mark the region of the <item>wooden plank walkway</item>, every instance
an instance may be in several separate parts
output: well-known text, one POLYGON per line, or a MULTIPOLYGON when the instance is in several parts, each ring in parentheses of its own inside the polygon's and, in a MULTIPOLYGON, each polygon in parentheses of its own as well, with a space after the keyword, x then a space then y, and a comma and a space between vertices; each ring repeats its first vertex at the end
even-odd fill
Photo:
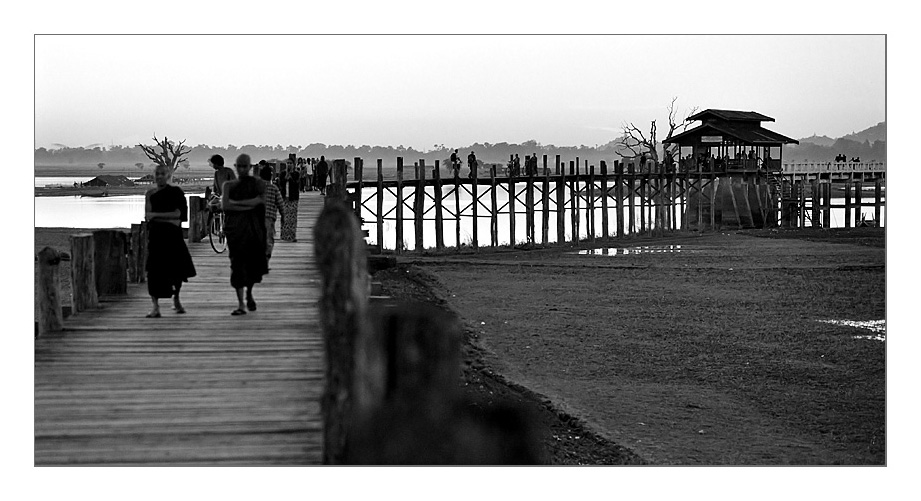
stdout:
POLYGON ((81 312, 65 320, 65 331, 35 341, 34 390, 34 465, 102 465, 119 464, 218 465, 319 464, 322 459, 322 428, 320 408, 324 366, 322 337, 316 304, 320 296, 320 277, 313 260, 313 227, 323 204, 318 192, 301 194, 296 243, 277 240, 268 275, 253 289, 259 310, 237 317, 229 315, 237 303, 229 282, 230 271, 228 254, 215 254, 207 241, 189 246, 198 274, 182 287, 182 298, 187 314, 179 315, 171 310, 171 300, 161 300, 162 319, 144 319, 151 306, 145 283, 129 285, 129 295, 102 301, 100 310, 81 312))

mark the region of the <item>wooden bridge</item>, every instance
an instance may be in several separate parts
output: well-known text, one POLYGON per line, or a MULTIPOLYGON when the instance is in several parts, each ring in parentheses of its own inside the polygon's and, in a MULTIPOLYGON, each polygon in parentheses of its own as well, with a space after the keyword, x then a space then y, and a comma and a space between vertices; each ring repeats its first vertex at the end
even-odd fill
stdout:
POLYGON ((34 465, 215 465, 318 464, 322 462, 323 438, 320 398, 323 391, 324 355, 317 305, 320 295, 320 276, 314 261, 313 227, 324 201, 313 191, 300 197, 296 243, 277 241, 270 264, 271 271, 253 291, 259 310, 238 317, 230 315, 237 302, 229 281, 230 271, 228 253, 216 254, 207 241, 188 244, 198 273, 181 289, 186 315, 173 313, 170 300, 161 301, 162 319, 144 319, 151 306, 145 283, 128 285, 128 295, 101 298, 100 307, 77 313, 66 320, 62 332, 44 334, 35 341, 34 390, 34 465))

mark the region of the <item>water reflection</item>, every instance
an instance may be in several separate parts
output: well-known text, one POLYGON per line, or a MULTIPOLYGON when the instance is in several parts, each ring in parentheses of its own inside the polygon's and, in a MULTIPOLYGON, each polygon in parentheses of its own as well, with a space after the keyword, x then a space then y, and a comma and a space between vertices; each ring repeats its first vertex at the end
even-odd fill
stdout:
MULTIPOLYGON (((132 195, 128 196, 90 197, 71 196, 34 197, 35 211, 34 227, 101 228, 130 228, 131 224, 141 222, 144 218, 144 195, 132 195)), ((187 202, 192 195, 186 194, 187 202)), ((188 227, 187 220, 182 227, 188 227)))
POLYGON ((851 336, 855 339, 867 339, 879 341, 886 341, 886 320, 880 320, 859 321, 847 320, 820 320, 820 322, 869 330, 874 334, 870 335, 865 335, 851 336))
POLYGON ((686 246, 678 245, 662 245, 658 246, 641 246, 626 248, 600 248, 583 250, 574 254, 583 255, 603 255, 607 256, 628 255, 648 254, 671 253, 679 253, 687 251, 686 246))

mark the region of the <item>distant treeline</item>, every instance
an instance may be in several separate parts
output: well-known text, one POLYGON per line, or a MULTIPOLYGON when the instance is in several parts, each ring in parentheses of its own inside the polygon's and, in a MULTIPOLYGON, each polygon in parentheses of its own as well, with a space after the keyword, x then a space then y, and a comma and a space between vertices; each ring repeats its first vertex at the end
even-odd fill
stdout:
MULTIPOLYGON (((341 158, 349 160, 360 156, 365 162, 365 169, 374 168, 377 158, 382 159, 385 166, 395 165, 397 157, 403 157, 405 165, 410 166, 421 159, 428 165, 434 165, 434 160, 446 163, 455 148, 441 145, 424 152, 401 146, 396 147, 341 145, 328 145, 320 143, 314 143, 306 146, 230 145, 225 146, 195 145, 187 158, 194 169, 206 164, 208 159, 214 154, 223 155, 228 164, 240 153, 248 153, 254 162, 261 160, 285 159, 292 153, 304 158, 318 158, 322 155, 329 159, 341 158)), ((621 158, 615 142, 597 146, 566 146, 542 145, 533 140, 520 143, 479 143, 456 147, 462 164, 466 166, 467 156, 472 150, 481 163, 506 163, 511 155, 518 154, 523 161, 526 155, 548 155, 548 164, 553 165, 555 155, 559 154, 564 162, 578 158, 597 166, 600 160, 610 162, 621 158)), ((75 165, 90 166, 104 162, 105 168, 130 169, 141 163, 146 169, 151 163, 138 146, 111 146, 106 148, 71 148, 67 147, 54 149, 39 148, 35 150, 35 165, 60 166, 75 165)))
MULTIPOLYGON (((355 156, 365 160, 365 170, 374 169, 379 157, 387 167, 395 166, 397 157, 403 157, 405 166, 409 167, 421 159, 432 167, 437 159, 445 166, 454 148, 437 144, 433 149, 423 152, 411 148, 383 146, 327 145, 318 142, 305 146, 231 145, 224 146, 194 145, 188 157, 192 170, 200 170, 214 153, 222 155, 229 165, 240 153, 248 153, 254 162, 261 160, 286 159, 291 152, 302 158, 318 158, 322 155, 329 159, 342 158, 351 161, 355 156)), ((566 146, 542 145, 536 141, 531 140, 521 143, 478 143, 457 147, 460 160, 465 167, 468 154, 473 151, 480 163, 505 165, 511 155, 518 154, 523 162, 526 155, 548 156, 548 165, 553 166, 556 154, 566 164, 578 157, 583 165, 586 160, 597 167, 602 159, 609 163, 631 154, 617 144, 616 140, 603 145, 589 146, 566 146)), ((138 146, 109 146, 111 147, 35 149, 35 166, 94 166, 103 162, 105 170, 144 170, 151 167, 151 163, 138 146)), ((842 153, 849 158, 858 157, 863 161, 886 161, 886 141, 859 142, 841 138, 831 146, 822 146, 807 142, 785 146, 783 152, 783 160, 824 162, 833 160, 842 153)))

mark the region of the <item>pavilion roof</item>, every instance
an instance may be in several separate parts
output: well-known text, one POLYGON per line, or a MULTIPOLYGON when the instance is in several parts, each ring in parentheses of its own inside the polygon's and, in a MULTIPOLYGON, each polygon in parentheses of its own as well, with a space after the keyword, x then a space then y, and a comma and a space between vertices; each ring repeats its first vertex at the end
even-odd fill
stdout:
POLYGON ((705 120, 711 117, 727 121, 774 121, 774 119, 759 113, 751 111, 723 110, 715 109, 707 109, 687 118, 686 121, 705 120))
POLYGON ((677 144, 686 145, 697 144, 694 140, 701 136, 718 134, 731 137, 744 144, 755 145, 767 145, 800 144, 797 140, 769 130, 759 126, 755 127, 749 125, 742 127, 735 127, 731 124, 723 123, 718 124, 706 123, 677 135, 663 142, 669 144, 677 144))

